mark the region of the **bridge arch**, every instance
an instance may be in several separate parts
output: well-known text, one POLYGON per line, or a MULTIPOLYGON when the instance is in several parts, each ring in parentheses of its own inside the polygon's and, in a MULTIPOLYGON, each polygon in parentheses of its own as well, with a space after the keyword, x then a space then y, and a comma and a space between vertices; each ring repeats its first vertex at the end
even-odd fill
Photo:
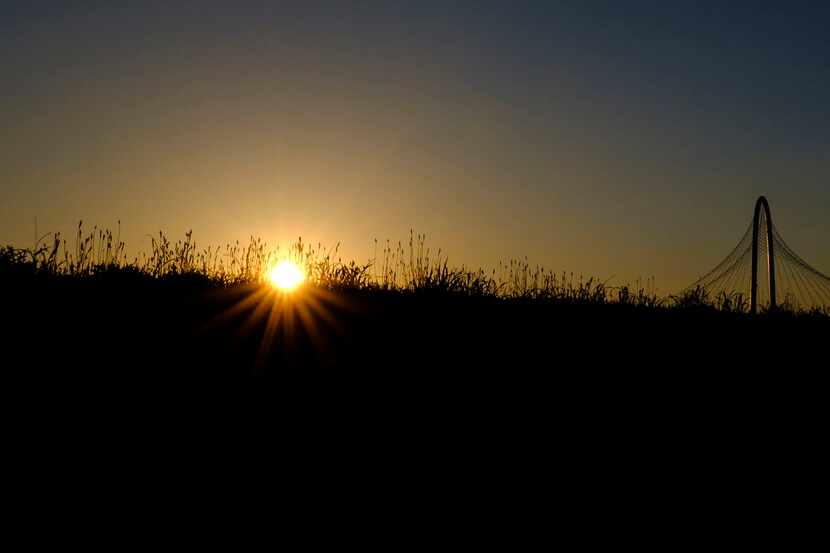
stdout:
POLYGON ((755 203, 753 217, 736 247, 714 268, 682 291, 686 293, 693 293, 692 299, 701 300, 733 310, 758 312, 762 305, 768 305, 769 309, 801 310, 814 309, 830 314, 830 278, 811 266, 787 244, 773 224, 770 207, 766 197, 760 195, 755 203), (765 270, 769 287, 769 303, 759 284, 759 276, 763 276, 765 270))
POLYGON ((761 210, 763 209, 765 219, 767 268, 766 268, 769 286, 770 309, 776 309, 775 262, 774 249, 773 225, 770 208, 767 199, 762 195, 757 199, 754 210, 753 223, 752 250, 751 288, 750 303, 750 309, 753 314, 757 313, 758 303, 758 265, 759 241, 761 210))

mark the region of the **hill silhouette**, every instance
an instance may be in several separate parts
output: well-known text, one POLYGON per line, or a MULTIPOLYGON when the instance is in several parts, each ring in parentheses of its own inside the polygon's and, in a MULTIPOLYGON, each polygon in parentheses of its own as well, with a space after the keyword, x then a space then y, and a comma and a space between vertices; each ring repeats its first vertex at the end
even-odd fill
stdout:
POLYGON ((111 373, 144 375, 277 374, 283 369, 343 369, 339 377, 398 386, 521 383, 532 385, 603 379, 603 383, 618 381, 628 388, 660 382, 694 387, 700 381, 749 382, 773 366, 815 367, 830 329, 830 317, 823 311, 778 311, 751 317, 739 298, 711 299, 693 292, 681 297, 660 298, 642 289, 608 288, 596 281, 552 274, 515 262, 505 264, 505 277, 450 267, 440 252, 431 255, 421 236, 411 238, 408 252, 387 246, 383 261, 365 265, 345 263, 300 243, 285 253, 305 263, 310 279, 303 288, 290 295, 273 290, 261 275, 273 257, 259 240, 235 251, 233 263, 209 265, 210 249, 199 253, 189 237, 173 245, 160 235, 151 255, 128 261, 113 234, 96 230, 87 238, 79 234, 74 251, 57 237, 50 245, 26 251, 7 246, 0 255, 5 350, 17 371, 111 373))

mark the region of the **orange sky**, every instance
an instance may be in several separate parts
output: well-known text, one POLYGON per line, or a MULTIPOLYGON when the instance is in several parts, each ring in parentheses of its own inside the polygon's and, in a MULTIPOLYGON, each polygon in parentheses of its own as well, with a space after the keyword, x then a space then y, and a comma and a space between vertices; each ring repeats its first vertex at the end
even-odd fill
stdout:
MULTIPOLYGON (((619 282, 654 276, 662 292, 674 292, 717 264, 743 235, 759 193, 769 196, 777 226, 792 247, 820 270, 830 273, 828 161, 827 66, 812 49, 812 27, 796 28, 805 52, 795 65, 758 34, 738 35, 729 23, 703 14, 691 22, 670 10, 656 14, 658 23, 643 24, 644 13, 628 14, 622 25, 576 8, 530 7, 470 13, 427 3, 417 9, 393 2, 362 11, 284 4, 282 10, 243 3, 237 9, 206 1, 201 9, 169 8, 149 1, 146 8, 113 8, 104 3, 82 10, 27 12, 22 2, 0 30, 0 55, 4 66, 0 122, 0 243, 31 246, 36 218, 41 232, 59 230, 71 236, 78 220, 114 228, 118 219, 131 252, 150 247, 147 235, 162 230, 175 240, 192 228, 199 244, 221 244, 253 235, 284 244, 300 235, 310 242, 342 243, 344 253, 361 261, 371 258, 375 239, 407 240, 410 229, 424 233, 457 264, 490 267, 510 257, 619 282), (676 25, 678 39, 663 29, 676 25)), ((759 19, 756 26, 772 25, 772 19, 759 19)))

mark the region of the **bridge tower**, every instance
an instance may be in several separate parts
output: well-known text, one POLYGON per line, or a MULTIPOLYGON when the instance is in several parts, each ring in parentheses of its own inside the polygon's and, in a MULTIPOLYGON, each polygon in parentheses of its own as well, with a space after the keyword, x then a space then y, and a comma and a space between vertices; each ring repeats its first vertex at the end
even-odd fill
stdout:
POLYGON ((773 227, 771 214, 768 202, 764 196, 760 196, 755 205, 753 221, 751 282, 750 307, 751 313, 756 314, 758 306, 758 279, 759 261, 758 257, 759 249, 759 236, 762 211, 765 223, 764 228, 766 235, 766 268, 769 287, 770 309, 775 309, 776 305, 775 266, 773 227))
POLYGON ((754 215, 744 234, 732 252, 715 267, 683 291, 701 293, 704 300, 713 299, 713 305, 719 305, 730 310, 750 311, 754 315, 765 306, 770 310, 783 309, 788 311, 814 309, 830 314, 830 277, 813 268, 787 244, 773 224, 769 203, 764 196, 759 196, 755 204, 754 215), (763 285, 763 276, 767 277, 768 291, 763 285))

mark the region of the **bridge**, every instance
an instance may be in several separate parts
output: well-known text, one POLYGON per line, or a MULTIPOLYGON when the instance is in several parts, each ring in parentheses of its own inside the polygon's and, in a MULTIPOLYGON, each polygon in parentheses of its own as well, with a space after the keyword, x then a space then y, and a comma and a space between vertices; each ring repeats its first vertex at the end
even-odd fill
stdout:
POLYGON ((768 200, 762 195, 756 202, 752 221, 738 244, 724 260, 685 290, 702 290, 712 299, 727 299, 740 306, 748 301, 748 308, 752 314, 762 310, 774 310, 779 307, 793 309, 830 308, 830 278, 809 265, 788 246, 774 225, 768 200))

